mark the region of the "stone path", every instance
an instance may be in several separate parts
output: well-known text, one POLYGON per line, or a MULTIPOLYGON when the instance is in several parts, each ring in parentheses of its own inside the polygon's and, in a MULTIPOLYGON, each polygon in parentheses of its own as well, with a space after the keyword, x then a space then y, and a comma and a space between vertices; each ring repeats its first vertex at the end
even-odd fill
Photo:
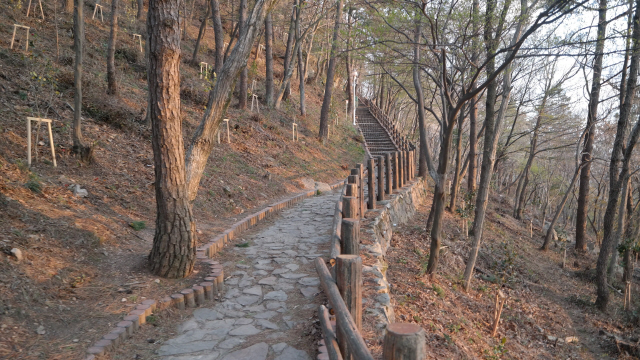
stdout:
POLYGON ((239 261, 224 263, 224 271, 229 276, 225 281, 225 294, 213 307, 195 309, 192 318, 178 326, 178 336, 167 341, 157 352, 161 357, 168 360, 310 360, 315 356, 312 320, 321 301, 319 282, 312 262, 318 255, 327 257, 335 203, 340 196, 337 192, 307 199, 287 210, 270 226, 252 235, 242 236, 251 246, 244 248, 234 247, 232 251, 238 254, 239 261))

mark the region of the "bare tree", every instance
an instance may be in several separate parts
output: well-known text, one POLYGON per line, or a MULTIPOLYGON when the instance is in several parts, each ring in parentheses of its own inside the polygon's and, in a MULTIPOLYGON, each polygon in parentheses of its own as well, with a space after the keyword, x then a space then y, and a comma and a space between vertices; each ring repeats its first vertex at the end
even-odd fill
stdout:
MULTIPOLYGON (((328 136, 329 114, 333 89, 338 46, 337 42, 339 33, 340 23, 342 15, 343 0, 338 0, 336 3, 336 14, 331 51, 327 73, 323 103, 320 116, 319 137, 323 142, 327 140, 328 136)), ((352 74, 348 74, 349 78, 352 74)))
POLYGON ((274 82, 273 59, 273 31, 272 16, 270 12, 266 17, 265 22, 265 59, 266 77, 265 81, 266 95, 266 102, 268 106, 272 106, 274 97, 274 82))
POLYGON ((117 87, 115 63, 115 51, 118 27, 118 0, 112 0, 111 9, 111 21, 109 41, 108 45, 107 64, 107 76, 108 88, 107 93, 114 95, 117 93, 117 87))
POLYGON ((81 0, 74 0, 74 47, 75 53, 74 76, 74 110, 73 131, 72 135, 73 141, 73 152, 78 155, 82 161, 88 162, 92 161, 93 149, 89 146, 85 146, 81 128, 82 102, 82 89, 84 32, 84 19, 83 12, 84 2, 81 0))
MULTIPOLYGON (((245 66, 240 73, 238 95, 239 102, 238 107, 240 109, 246 109, 247 104, 248 84, 248 70, 246 66, 245 66)), ((240 0, 239 13, 239 37, 243 36, 247 26, 246 22, 247 0, 240 0)))
POLYGON ((215 63, 214 70, 216 74, 220 74, 223 66, 224 58, 224 30, 222 24, 219 4, 219 0, 210 0, 210 4, 212 12, 212 24, 214 30, 215 46, 215 63))

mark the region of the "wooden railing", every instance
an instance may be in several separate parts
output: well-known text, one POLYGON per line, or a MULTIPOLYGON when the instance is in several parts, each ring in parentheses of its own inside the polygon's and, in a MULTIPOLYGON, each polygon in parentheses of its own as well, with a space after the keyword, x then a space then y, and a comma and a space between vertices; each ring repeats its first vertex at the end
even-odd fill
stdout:
POLYGON ((414 144, 410 141, 409 141, 407 136, 403 136, 394 122, 390 120, 386 114, 372 101, 366 98, 360 93, 358 97, 358 100, 368 107, 370 112, 378 122, 387 132, 393 142, 399 150, 415 150, 416 148, 414 144))
MULTIPOLYGON (((362 328, 362 262, 359 245, 360 221, 368 209, 376 209, 376 202, 390 197, 394 191, 415 179, 415 150, 408 150, 391 153, 367 160, 366 168, 363 164, 357 164, 347 179, 339 200, 336 204, 332 232, 331 258, 327 261, 319 256, 315 261, 315 267, 335 319, 335 331, 332 325, 328 309, 322 304, 319 308, 319 317, 324 337, 327 356, 331 360, 374 360, 360 332, 362 328), (365 202, 365 186, 367 190, 367 198, 365 202)), ((389 323, 384 341, 383 360, 423 360, 425 356, 425 334, 423 329, 416 324, 389 323)))

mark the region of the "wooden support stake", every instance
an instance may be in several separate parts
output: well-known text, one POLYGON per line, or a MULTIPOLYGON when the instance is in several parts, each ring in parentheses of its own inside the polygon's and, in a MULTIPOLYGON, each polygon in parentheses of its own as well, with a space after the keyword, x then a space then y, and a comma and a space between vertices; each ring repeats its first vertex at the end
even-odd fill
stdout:
POLYGON ((385 174, 386 182, 385 193, 390 196, 391 196, 392 192, 392 171, 391 154, 386 152, 385 157, 385 174))
MULTIPOLYGON (((362 300, 361 296, 362 284, 362 261, 360 257, 356 255, 339 255, 336 259, 336 282, 342 298, 350 315, 354 321, 357 330, 362 330, 362 300)), ((352 359, 353 352, 347 344, 349 343, 345 338, 345 333, 341 330, 345 325, 338 317, 337 326, 337 337, 339 346, 344 359, 348 360, 352 359)))
POLYGON ((377 159, 378 166, 377 171, 377 190, 377 200, 382 202, 385 198, 384 193, 384 161, 382 156, 378 156, 377 159))
POLYGON ((564 246, 563 257, 562 268, 564 269, 566 266, 566 257, 567 249, 567 245, 565 242, 564 246))
MULTIPOLYGON (((50 145, 54 167, 57 167, 57 165, 55 153, 55 149, 53 140, 51 124, 52 124, 52 120, 50 119, 41 118, 27 117, 27 141, 28 161, 28 165, 31 166, 32 160, 31 161, 32 152, 31 147, 32 149, 31 132, 31 121, 37 121, 39 130, 39 123, 46 123, 48 128, 48 133, 50 145)), ((35 153, 37 154, 37 149, 35 153)), ((37 161, 37 155, 36 159, 37 161)))
POLYGON ((229 123, 229 119, 223 119, 224 122, 226 122, 227 132, 227 138, 229 144, 230 142, 230 132, 229 123))
POLYGON ((341 360, 343 359, 340 353, 339 348, 337 341, 335 332, 333 330, 329 317, 329 312, 324 305, 320 305, 318 309, 319 318, 325 344, 329 358, 329 360, 341 360))
POLYGON ((351 170, 351 174, 348 178, 348 182, 351 181, 355 181, 353 182, 349 182, 356 185, 356 190, 355 194, 351 195, 353 196, 358 200, 357 213, 357 214, 356 218, 360 218, 362 216, 360 202, 360 192, 361 184, 362 180, 359 174, 359 170, 356 168, 352 169, 351 170))
POLYGON ((137 37, 139 41, 139 43, 140 51, 143 52, 142 39, 140 34, 133 34, 133 36, 134 42, 137 37))
POLYGON ((625 284, 624 297, 624 310, 627 311, 630 309, 631 299, 631 282, 629 281, 628 280, 625 284))
POLYGON ((94 19, 97 11, 98 9, 100 10, 101 22, 104 22, 103 15, 103 7, 101 5, 97 4, 96 4, 94 8, 94 12, 93 13, 92 19, 94 19))
MULTIPOLYGON (((38 2, 41 12, 42 19, 45 20, 45 18, 42 6, 41 0, 38 0, 38 2)), ((26 17, 29 17, 30 10, 31 6, 32 0, 29 0, 29 3, 27 7, 27 12, 26 17)), ((34 3, 34 10, 33 14, 35 18, 36 16, 36 9, 38 5, 35 5, 34 3)))
POLYGON ((254 103, 255 102, 258 115, 260 113, 259 106, 258 95, 256 94, 252 94, 251 111, 253 111, 254 103))
POLYGON ((13 27, 13 34, 11 42, 10 49, 13 49, 13 47, 15 40, 16 32, 18 28, 23 28, 27 30, 25 47, 25 51, 28 51, 30 27, 25 26, 16 24, 14 24, 13 27))
POLYGON ((496 294, 495 306, 494 311, 494 322, 492 328, 492 332, 491 336, 494 337, 496 336, 499 323, 504 304, 505 304, 507 300, 507 297, 500 289, 496 294))
POLYGON ((387 325, 387 331, 384 338, 383 347, 383 360, 424 360, 426 357, 426 338, 425 331, 418 324, 406 323, 391 323, 387 325))
POLYGON ((533 233, 532 220, 530 220, 530 238, 533 238, 533 233))
POLYGON ((368 196, 367 209, 376 209, 376 193, 375 195, 376 190, 375 181, 375 159, 368 159, 368 196))
POLYGON ((350 255, 360 255, 359 246, 360 224, 358 219, 348 218, 343 218, 341 228, 341 254, 350 255))
POLYGON ((398 167, 398 187, 401 188, 404 186, 404 163, 402 153, 400 150, 398 153, 397 151, 398 167))
POLYGON ((356 169, 358 170, 359 180, 358 187, 359 185, 359 190, 360 210, 360 217, 363 218, 366 211, 366 207, 364 195, 364 166, 362 163, 358 163, 357 165, 356 163, 356 169))
POLYGON ((398 174, 399 170, 398 159, 398 152, 393 152, 391 156, 392 156, 393 166, 393 184, 392 189, 395 190, 399 188, 399 185, 398 180, 399 182, 398 174))
POLYGON ((342 209, 343 218, 357 218, 357 213, 358 201, 356 197, 346 196, 345 195, 342 199, 343 202, 342 209))
POLYGON ((292 141, 297 141, 298 139, 298 132, 297 125, 298 124, 294 123, 292 125, 292 141))
POLYGON ((208 63, 204 62, 200 62, 200 79, 202 79, 204 75, 204 78, 204 79, 208 79, 208 63))

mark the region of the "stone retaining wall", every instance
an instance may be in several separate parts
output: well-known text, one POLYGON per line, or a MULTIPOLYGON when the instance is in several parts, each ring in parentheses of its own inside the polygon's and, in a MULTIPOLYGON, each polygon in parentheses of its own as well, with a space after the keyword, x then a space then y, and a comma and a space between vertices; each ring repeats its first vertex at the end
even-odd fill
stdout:
POLYGON ((373 321, 378 332, 381 336, 387 324, 395 322, 395 316, 389 293, 389 284, 386 277, 386 273, 388 266, 385 260, 385 256, 390 245, 394 227, 406 223, 415 213, 420 205, 424 204, 427 198, 427 181, 422 178, 418 178, 395 192, 390 199, 378 202, 382 207, 375 210, 367 210, 367 220, 362 222, 360 232, 362 242, 370 245, 361 245, 361 256, 373 259, 373 266, 363 266, 363 305, 365 322, 373 321), (372 212, 375 216, 371 217, 372 212))

